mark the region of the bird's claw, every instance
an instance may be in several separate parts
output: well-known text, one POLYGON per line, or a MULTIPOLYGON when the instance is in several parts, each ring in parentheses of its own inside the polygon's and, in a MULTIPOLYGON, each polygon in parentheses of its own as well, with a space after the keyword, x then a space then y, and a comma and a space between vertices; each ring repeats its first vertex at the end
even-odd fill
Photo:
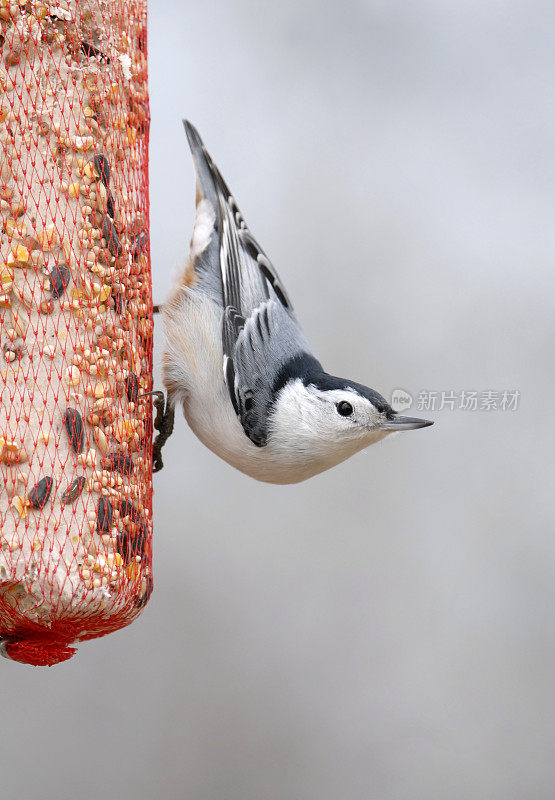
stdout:
POLYGON ((163 462, 161 452, 163 447, 173 430, 174 424, 174 409, 166 399, 164 393, 158 390, 154 390, 140 395, 141 397, 150 396, 155 396, 154 405, 156 411, 156 415, 153 424, 158 433, 153 443, 153 472, 159 472, 163 467, 163 462))

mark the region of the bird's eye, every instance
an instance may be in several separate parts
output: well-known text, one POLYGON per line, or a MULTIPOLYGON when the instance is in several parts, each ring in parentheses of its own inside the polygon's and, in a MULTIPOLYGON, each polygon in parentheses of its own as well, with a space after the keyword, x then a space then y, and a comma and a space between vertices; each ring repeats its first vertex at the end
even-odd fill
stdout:
POLYGON ((348 401, 342 401, 337 404, 337 410, 340 415, 345 417, 350 416, 353 412, 353 407, 348 401))

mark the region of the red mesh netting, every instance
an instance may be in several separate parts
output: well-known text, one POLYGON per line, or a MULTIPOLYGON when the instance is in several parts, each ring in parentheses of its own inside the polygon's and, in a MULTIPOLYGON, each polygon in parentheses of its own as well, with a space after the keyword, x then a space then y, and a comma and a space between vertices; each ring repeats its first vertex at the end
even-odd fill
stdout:
POLYGON ((73 655, 72 642, 97 637, 126 625, 140 613, 152 590, 151 559, 152 502, 151 399, 140 395, 151 389, 153 327, 148 235, 148 109, 146 43, 146 0, 24 0, 20 2, 0 0, 1 49, 0 162, 1 223, 0 279, 0 634, 3 655, 33 664, 54 664, 73 655))

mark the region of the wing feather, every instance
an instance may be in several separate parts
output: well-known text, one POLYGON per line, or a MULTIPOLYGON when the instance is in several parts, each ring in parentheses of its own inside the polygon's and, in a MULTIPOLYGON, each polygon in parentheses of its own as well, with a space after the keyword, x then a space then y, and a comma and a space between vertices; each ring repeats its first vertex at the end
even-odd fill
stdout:
POLYGON ((307 343, 294 320, 277 300, 271 299, 259 305, 246 320, 238 334, 233 353, 233 384, 228 384, 234 405, 238 410, 239 416, 246 434, 258 447, 267 444, 269 411, 275 398, 275 389, 277 380, 284 365, 296 356, 310 351, 307 343))
POLYGON ((211 158, 194 126, 185 121, 185 128, 194 158, 200 190, 215 209, 216 217, 215 226, 219 242, 219 263, 214 265, 220 272, 223 313, 222 329, 223 363, 224 378, 235 410, 248 437, 259 446, 266 444, 268 429, 267 419, 277 376, 284 363, 300 353, 310 351, 298 324, 285 289, 274 267, 248 228, 235 200, 221 174, 211 158))

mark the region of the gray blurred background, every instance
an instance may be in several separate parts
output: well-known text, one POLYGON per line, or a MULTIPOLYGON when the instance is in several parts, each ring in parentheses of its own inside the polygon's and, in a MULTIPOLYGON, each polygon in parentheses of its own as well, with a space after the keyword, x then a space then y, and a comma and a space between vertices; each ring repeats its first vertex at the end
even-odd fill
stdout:
MULTIPOLYGON (((555 541, 553 521, 553 425, 549 418, 553 395, 555 53, 553 3, 367 0, 262 4, 237 0, 203 3, 151 0, 149 37, 152 116, 151 183, 154 296, 162 302, 185 258, 193 218, 194 176, 180 121, 185 114, 196 124, 234 192, 249 225, 281 273, 309 339, 328 370, 368 383, 386 395, 399 386, 416 396, 422 391, 521 391, 519 411, 429 410, 435 427, 391 439, 307 483, 286 488, 258 484, 218 460, 194 438, 181 417, 167 449, 165 470, 155 478, 155 593, 143 616, 129 629, 81 646, 74 660, 48 670, 2 662, 1 796, 49 799, 188 800, 552 800, 555 790, 555 541)), ((156 350, 161 351, 162 329, 156 324, 156 350)))

